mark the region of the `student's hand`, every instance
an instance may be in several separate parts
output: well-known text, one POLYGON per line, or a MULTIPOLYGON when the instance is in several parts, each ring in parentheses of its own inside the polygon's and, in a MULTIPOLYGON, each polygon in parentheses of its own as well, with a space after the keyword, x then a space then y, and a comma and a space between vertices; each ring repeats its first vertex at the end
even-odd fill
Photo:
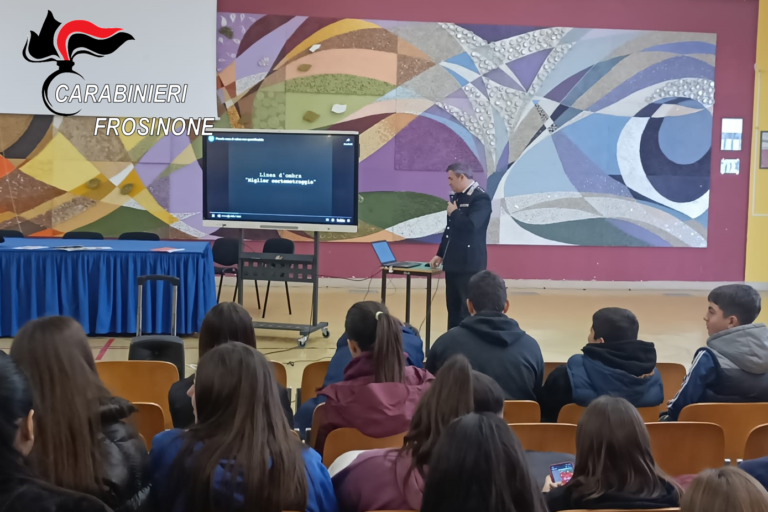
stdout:
POLYGON ((443 264, 443 258, 439 257, 437 255, 433 257, 429 263, 430 267, 432 268, 436 268, 443 264))
POLYGON ((551 475, 548 475, 545 480, 545 483, 541 491, 545 493, 550 491, 555 488, 561 487, 563 483, 554 483, 551 478, 551 475))

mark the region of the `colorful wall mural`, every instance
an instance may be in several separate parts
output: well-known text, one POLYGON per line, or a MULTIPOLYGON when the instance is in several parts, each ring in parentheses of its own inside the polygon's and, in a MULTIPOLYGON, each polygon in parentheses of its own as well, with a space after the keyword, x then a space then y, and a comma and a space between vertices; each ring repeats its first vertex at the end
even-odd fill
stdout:
MULTIPOLYGON (((714 96, 715 35, 699 33, 411 22, 218 13, 217 86, 221 127, 272 129, 349 129, 361 131, 360 196, 360 231, 354 235, 326 235, 325 239, 358 241, 387 240, 437 241, 445 225, 446 166, 456 160, 468 163, 493 199, 494 211, 489 233, 489 244, 706 247, 714 96)), ((28 234, 55 235, 72 230, 99 231, 110 237, 127 230, 154 231, 167 238, 208 238, 224 234, 202 226, 201 140, 184 137, 93 137, 94 118, 0 115, 0 229, 20 229, 28 234)), ((296 240, 309 239, 307 233, 281 233, 296 240)), ((268 234, 253 232, 251 238, 264 238, 268 234)))

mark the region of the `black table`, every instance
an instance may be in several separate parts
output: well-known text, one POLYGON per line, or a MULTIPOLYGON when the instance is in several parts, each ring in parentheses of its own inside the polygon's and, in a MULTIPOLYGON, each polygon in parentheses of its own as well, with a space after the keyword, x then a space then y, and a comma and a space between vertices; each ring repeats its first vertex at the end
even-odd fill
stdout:
POLYGON ((390 274, 395 275, 406 275, 406 303, 405 322, 410 324, 411 288, 411 276, 426 277, 427 282, 426 295, 426 316, 425 357, 430 350, 431 312, 432 292, 431 288, 432 282, 432 277, 443 273, 441 268, 434 269, 430 267, 428 263, 423 263, 418 266, 410 268, 402 268, 386 266, 382 268, 381 302, 386 304, 387 279, 390 274))

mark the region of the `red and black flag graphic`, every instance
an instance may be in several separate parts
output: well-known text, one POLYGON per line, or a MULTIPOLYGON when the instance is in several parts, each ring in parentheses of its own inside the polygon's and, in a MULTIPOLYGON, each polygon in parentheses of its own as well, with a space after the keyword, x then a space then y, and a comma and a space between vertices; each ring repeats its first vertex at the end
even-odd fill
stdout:
POLYGON ((59 69, 47 78, 43 87, 43 100, 50 111, 59 115, 73 115, 56 112, 51 106, 47 92, 48 87, 54 78, 63 73, 71 73, 81 76, 73 70, 74 66, 74 57, 82 53, 100 57, 108 55, 114 52, 127 41, 134 39, 132 35, 126 32, 121 28, 102 28, 88 21, 82 20, 73 20, 63 25, 53 17, 49 10, 39 34, 30 31, 30 36, 23 49, 23 57, 30 62, 57 62, 59 69))

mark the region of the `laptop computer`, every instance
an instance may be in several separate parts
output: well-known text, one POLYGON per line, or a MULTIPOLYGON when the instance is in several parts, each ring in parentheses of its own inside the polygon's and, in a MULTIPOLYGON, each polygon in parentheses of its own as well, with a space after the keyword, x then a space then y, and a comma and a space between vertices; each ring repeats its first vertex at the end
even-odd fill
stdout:
POLYGON ((379 242, 373 242, 372 245, 382 266, 388 267, 405 268, 412 268, 423 264, 419 262, 401 262, 397 261, 387 241, 381 241, 379 242))

